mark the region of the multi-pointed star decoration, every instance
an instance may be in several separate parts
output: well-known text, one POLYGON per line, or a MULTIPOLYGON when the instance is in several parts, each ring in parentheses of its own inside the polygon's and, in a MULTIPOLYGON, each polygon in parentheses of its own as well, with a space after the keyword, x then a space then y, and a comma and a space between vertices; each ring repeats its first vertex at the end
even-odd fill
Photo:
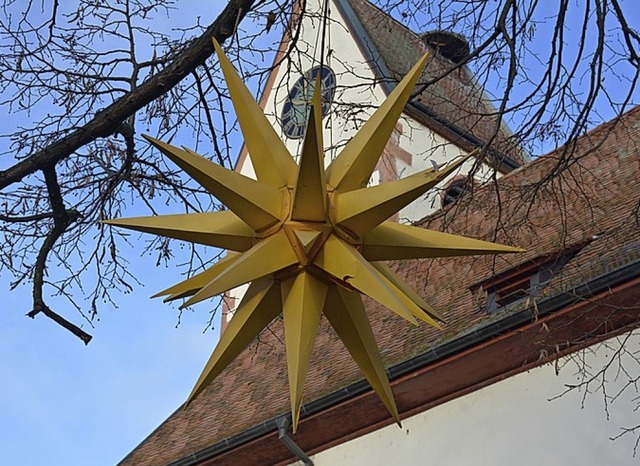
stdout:
POLYGON ((188 298, 183 306, 191 305, 250 282, 248 289, 189 397, 190 402, 279 314, 283 313, 285 340, 294 432, 298 424, 304 383, 321 315, 326 317, 394 419, 399 423, 399 416, 387 376, 361 297, 364 293, 415 325, 418 319, 439 328, 440 316, 381 261, 402 259, 521 252, 516 248, 395 223, 387 219, 441 181, 462 164, 464 157, 441 170, 428 169, 400 180, 372 187, 366 187, 394 127, 427 60, 424 56, 328 167, 324 169, 324 155, 320 93, 316 85, 299 163, 296 162, 216 42, 216 49, 256 175, 256 180, 224 168, 187 149, 183 150, 149 137, 150 142, 228 207, 228 211, 118 219, 105 222, 113 225, 227 249, 229 254, 208 269, 157 294, 169 300, 188 298))

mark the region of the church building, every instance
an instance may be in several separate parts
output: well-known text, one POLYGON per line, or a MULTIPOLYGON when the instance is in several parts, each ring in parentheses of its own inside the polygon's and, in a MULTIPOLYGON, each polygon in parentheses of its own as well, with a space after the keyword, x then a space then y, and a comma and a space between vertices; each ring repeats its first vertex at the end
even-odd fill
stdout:
MULTIPOLYGON (((318 465, 442 464, 446 465, 579 464, 633 464, 635 433, 614 440, 624 429, 638 425, 633 374, 623 368, 639 365, 632 352, 640 350, 640 338, 632 332, 640 325, 640 182, 640 107, 585 134, 572 145, 574 164, 561 168, 565 146, 533 159, 522 149, 465 63, 470 49, 461 31, 413 32, 365 0, 329 0, 326 12, 317 0, 296 8, 258 102, 292 154, 300 153, 313 86, 321 85, 324 140, 328 164, 424 53, 432 53, 369 183, 373 185, 399 179, 429 167, 442 167, 462 156, 472 155, 449 179, 399 212, 394 221, 526 249, 522 254, 394 261, 388 265, 445 317, 444 331, 425 325, 412 326, 370 299, 365 304, 386 368, 403 425, 397 426, 325 319, 321 321, 306 382, 299 427, 293 435, 282 322, 278 317, 234 362, 185 408, 180 407, 121 462, 120 466, 318 465)), ((224 330, 245 290, 241 287, 226 294, 222 326, 224 330)), ((244 147, 235 168, 244 175, 255 175, 244 147)))

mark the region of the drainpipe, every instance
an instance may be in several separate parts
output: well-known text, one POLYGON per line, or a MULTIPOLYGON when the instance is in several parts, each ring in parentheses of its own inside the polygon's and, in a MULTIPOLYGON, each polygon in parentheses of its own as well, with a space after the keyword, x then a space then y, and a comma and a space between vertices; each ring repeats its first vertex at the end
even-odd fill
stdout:
POLYGON ((275 419, 276 425, 278 428, 278 437, 284 444, 298 459, 302 461, 305 466, 312 466, 315 464, 313 462, 297 444, 289 437, 287 433, 290 423, 287 417, 282 416, 275 419))

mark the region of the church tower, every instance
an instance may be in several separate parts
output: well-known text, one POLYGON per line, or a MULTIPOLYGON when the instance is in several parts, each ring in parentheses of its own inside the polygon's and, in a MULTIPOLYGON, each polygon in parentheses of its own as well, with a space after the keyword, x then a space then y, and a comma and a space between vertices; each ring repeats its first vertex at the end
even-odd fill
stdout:
MULTIPOLYGON (((322 88, 324 141, 327 148, 326 163, 331 160, 384 100, 422 55, 429 52, 430 59, 386 147, 385 152, 371 178, 371 185, 395 180, 432 166, 440 167, 460 156, 476 151, 483 162, 473 157, 437 189, 428 192, 400 212, 395 219, 404 223, 415 223, 453 203, 473 183, 480 184, 496 173, 498 177, 526 163, 527 157, 514 143, 508 128, 500 123, 495 109, 465 63, 470 49, 463 36, 446 30, 417 34, 386 14, 366 0, 308 0, 297 4, 281 42, 259 103, 293 155, 300 152, 313 88, 318 77, 322 88), (472 180, 467 176, 473 171, 472 180)), ((245 286, 226 294, 222 320, 223 330, 244 293, 245 286)), ((251 177, 255 177, 246 147, 242 147, 235 170, 251 177)))
MULTIPOLYGON (((430 51, 431 58, 387 147, 387 157, 372 178, 372 183, 396 179, 435 164, 442 165, 462 154, 467 154, 476 149, 484 149, 482 160, 487 162, 476 175, 480 180, 490 168, 495 168, 500 176, 526 163, 527 158, 514 143, 506 126, 500 125, 496 110, 465 64, 470 49, 463 36, 452 32, 435 31, 419 34, 410 30, 365 0, 308 0, 298 4, 276 55, 273 68, 262 94, 260 103, 292 153, 297 153, 304 134, 308 103, 318 73, 322 74, 320 81, 323 88, 325 140, 331 147, 326 157, 335 156, 336 150, 348 140, 422 55, 430 51)), ((415 222, 442 208, 443 197, 430 193, 400 215, 407 221, 415 222)), ((238 160, 237 170, 249 176, 253 173, 244 148, 238 160)), ((473 162, 468 162, 459 172, 467 174, 473 162)))

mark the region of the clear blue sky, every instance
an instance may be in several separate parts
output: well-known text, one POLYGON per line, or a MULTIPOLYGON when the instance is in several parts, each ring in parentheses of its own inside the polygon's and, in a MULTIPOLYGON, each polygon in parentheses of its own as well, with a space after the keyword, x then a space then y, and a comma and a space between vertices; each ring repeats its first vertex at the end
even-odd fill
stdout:
MULTIPOLYGON (((208 315, 205 309, 183 315, 181 325, 176 329, 177 315, 175 308, 147 298, 157 288, 140 288, 119 303, 121 309, 104 311, 96 328, 91 331, 95 339, 87 346, 42 316, 32 320, 25 317, 30 302, 28 288, 2 296, 2 324, 0 332, 0 464, 86 466, 114 465, 131 450, 185 400, 216 341, 217 332, 210 331, 203 334, 208 315)), ((176 279, 173 270, 160 270, 151 282, 171 284, 176 279)))
MULTIPOLYGON (((161 299, 151 300, 149 296, 181 280, 175 261, 170 268, 156 267, 154 257, 140 257, 142 242, 134 243, 134 249, 124 252, 141 284, 130 294, 119 296, 117 309, 104 306, 94 329, 84 327, 94 338, 88 346, 44 316, 29 319, 24 315, 31 309, 30 284, 9 292, 8 275, 0 278, 0 465, 113 466, 184 402, 217 341, 219 326, 204 333, 212 305, 203 304, 193 311, 184 313, 177 328, 178 317, 177 306, 163 304, 161 299)), ((198 15, 203 24, 209 24, 227 2, 200 2, 196 0, 181 0, 171 22, 158 17, 158 27, 167 28, 193 26, 198 15)), ((75 323, 82 323, 81 317, 65 303, 58 307, 54 298, 51 306, 75 323)), ((9 161, 0 161, 0 167, 5 168, 9 161)), ((1 129, 7 131, 7 121, 1 129)))

